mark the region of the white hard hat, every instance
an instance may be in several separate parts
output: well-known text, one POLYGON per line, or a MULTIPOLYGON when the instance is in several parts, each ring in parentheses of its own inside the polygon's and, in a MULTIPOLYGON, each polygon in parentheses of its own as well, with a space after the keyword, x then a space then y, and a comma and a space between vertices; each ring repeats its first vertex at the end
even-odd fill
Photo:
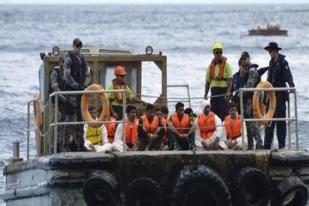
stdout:
POLYGON ((208 100, 202 100, 201 105, 203 111, 206 106, 210 106, 210 101, 208 100))

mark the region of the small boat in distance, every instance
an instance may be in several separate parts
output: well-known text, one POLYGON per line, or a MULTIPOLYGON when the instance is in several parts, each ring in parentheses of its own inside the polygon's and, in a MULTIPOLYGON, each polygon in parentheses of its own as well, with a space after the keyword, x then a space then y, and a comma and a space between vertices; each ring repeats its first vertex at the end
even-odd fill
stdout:
POLYGON ((267 24, 267 28, 260 28, 260 26, 259 26, 255 29, 249 30, 249 36, 286 36, 288 35, 288 31, 286 30, 282 30, 279 25, 273 25, 267 24))

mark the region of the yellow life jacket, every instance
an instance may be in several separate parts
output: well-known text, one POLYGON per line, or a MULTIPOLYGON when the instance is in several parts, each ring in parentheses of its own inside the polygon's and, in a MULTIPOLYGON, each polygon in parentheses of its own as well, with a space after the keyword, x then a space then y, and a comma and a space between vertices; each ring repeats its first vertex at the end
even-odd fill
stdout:
POLYGON ((90 141, 93 144, 97 144, 101 145, 103 141, 102 134, 102 127, 95 128, 88 126, 88 129, 86 135, 86 139, 90 141))

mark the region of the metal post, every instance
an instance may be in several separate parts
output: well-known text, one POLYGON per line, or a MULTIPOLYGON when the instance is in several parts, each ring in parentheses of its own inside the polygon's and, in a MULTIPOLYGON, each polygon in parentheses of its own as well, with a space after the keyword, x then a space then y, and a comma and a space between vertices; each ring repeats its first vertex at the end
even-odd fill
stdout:
MULTIPOLYGON (((288 122, 288 148, 291 149, 291 130, 290 125, 291 121, 290 120, 286 121, 288 122)), ((288 92, 288 118, 290 118, 290 96, 288 92)))
MULTIPOLYGON (((27 107, 27 160, 29 160, 30 154, 30 145, 29 147, 30 143, 30 103, 32 102, 28 102, 27 107)), ((14 141, 13 145, 15 143, 14 141)), ((13 148, 14 150, 14 147, 13 148)))
POLYGON ((244 128, 246 121, 245 123, 244 118, 243 103, 243 91, 241 90, 239 90, 240 94, 240 104, 241 118, 242 132, 241 131, 242 141, 242 146, 243 144, 242 150, 245 151, 244 136, 244 128))
POLYGON ((189 85, 186 85, 188 97, 189 103, 189 107, 192 108, 191 105, 191 99, 189 89, 189 85))
MULTIPOLYGON (((52 135, 48 132, 48 135, 43 137, 44 141, 43 143, 44 147, 44 153, 45 155, 48 149, 48 154, 50 154, 49 149, 50 142, 51 136, 52 135)), ((48 130, 49 131, 52 131, 51 128, 50 124, 53 123, 52 120, 51 107, 52 109, 52 100, 51 102, 52 97, 49 97, 48 102, 48 112, 49 116, 48 114, 49 119, 48 130)), ((46 131, 45 129, 44 131, 46 131)))
MULTIPOLYGON (((14 141, 13 144, 13 159, 19 159, 19 141, 14 141)), ((27 159, 29 159, 28 155, 27 154, 27 159)))
POLYGON ((125 117, 126 105, 126 91, 125 89, 122 93, 123 101, 123 120, 122 118, 123 124, 123 152, 125 152, 126 138, 126 127, 125 123, 126 123, 125 117))
POLYGON ((299 149, 299 145, 298 132, 298 122, 297 107, 297 99, 296 90, 294 90, 294 102, 295 116, 295 120, 296 118, 295 122, 296 142, 296 147, 297 151, 299 149))
POLYGON ((54 145, 54 149, 53 153, 56 154, 57 152, 57 138, 58 134, 57 136, 58 130, 58 95, 59 94, 55 95, 55 114, 54 118, 55 116, 54 121, 55 124, 54 129, 54 139, 53 141, 54 145))

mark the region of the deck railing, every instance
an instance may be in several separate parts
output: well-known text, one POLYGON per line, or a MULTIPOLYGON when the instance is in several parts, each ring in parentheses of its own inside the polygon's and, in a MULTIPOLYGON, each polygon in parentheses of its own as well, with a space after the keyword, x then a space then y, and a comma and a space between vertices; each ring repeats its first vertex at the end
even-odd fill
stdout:
MULTIPOLYGON (((49 143, 48 153, 51 154, 56 154, 57 152, 57 142, 58 130, 58 126, 67 125, 83 125, 89 123, 108 123, 111 121, 101 121, 97 120, 91 121, 78 121, 62 122, 58 122, 58 107, 59 97, 58 97, 60 94, 65 95, 76 95, 91 94, 110 93, 117 92, 121 92, 123 96, 122 97, 123 116, 122 120, 116 121, 114 122, 118 123, 122 123, 123 125, 123 145, 125 148, 125 138, 126 134, 125 123, 125 119, 126 97, 126 90, 124 89, 121 89, 117 90, 108 90, 86 91, 61 91, 53 92, 53 93, 49 95, 49 111, 51 111, 50 109, 52 105, 51 101, 52 97, 55 97, 55 102, 54 104, 55 108, 54 121, 53 123, 49 122, 49 128, 53 128, 54 133, 53 136, 53 144, 50 144, 51 142, 51 136, 49 139, 49 143), (53 152, 51 146, 51 145, 53 145, 53 152)), ((49 117, 51 117, 51 114, 49 114, 49 117)), ((123 147, 123 151, 125 150, 123 147)))
POLYGON ((244 130, 245 122, 261 122, 266 120, 271 122, 272 121, 287 121, 288 123, 288 148, 291 149, 291 127, 290 123, 294 121, 295 122, 296 144, 296 149, 299 149, 298 129, 297 114, 297 101, 296 88, 289 88, 284 87, 280 88, 241 88, 239 89, 240 101, 240 107, 242 119, 242 143, 244 146, 244 130), (290 95, 288 95, 289 99, 288 100, 288 117, 284 118, 266 118, 268 119, 262 118, 261 119, 255 118, 244 118, 244 103, 243 96, 244 92, 254 92, 257 91, 278 91, 292 93, 294 94, 294 116, 291 117, 290 108, 290 95))

